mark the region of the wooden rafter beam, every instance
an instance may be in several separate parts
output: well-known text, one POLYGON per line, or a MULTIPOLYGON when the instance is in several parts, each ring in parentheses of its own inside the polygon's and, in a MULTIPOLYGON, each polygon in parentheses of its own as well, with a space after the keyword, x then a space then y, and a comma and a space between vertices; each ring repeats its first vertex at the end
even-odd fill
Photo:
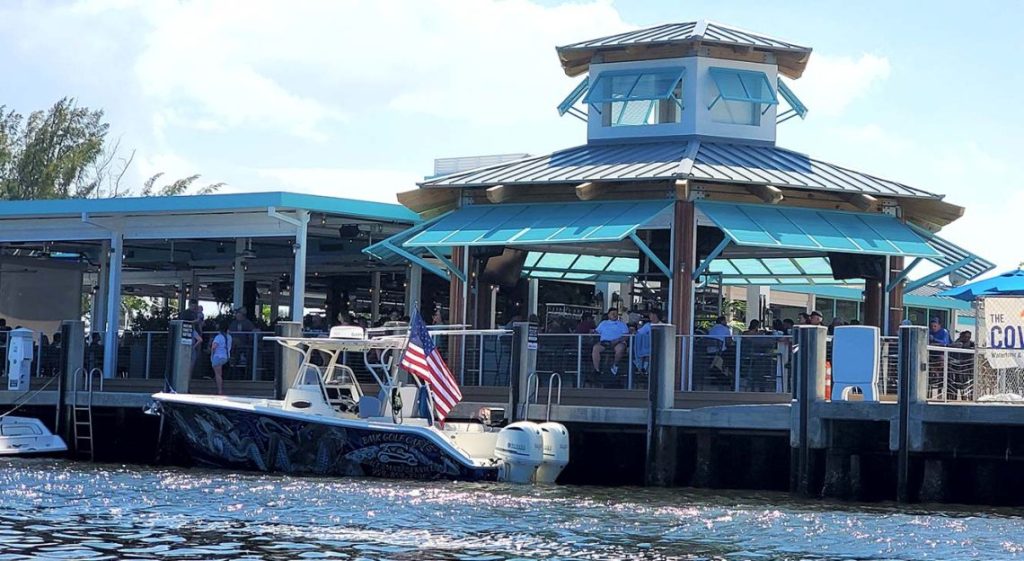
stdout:
POLYGON ((674 188, 677 200, 689 200, 690 196, 691 189, 690 185, 688 181, 684 179, 677 179, 674 183, 674 188))
POLYGON ((509 189, 504 185, 498 185, 485 189, 486 197, 489 202, 497 204, 507 201, 512 195, 509 189))
POLYGON ((855 206, 860 210, 867 211, 875 209, 879 203, 878 199, 868 194, 860 193, 845 195, 844 199, 855 206))
POLYGON ((600 196, 607 191, 608 185, 603 183, 597 183, 588 181, 580 184, 575 187, 575 192, 578 199, 585 201, 594 199, 600 196))
POLYGON ((398 202, 413 211, 418 213, 422 213, 437 208, 456 204, 460 193, 460 188, 436 187, 430 188, 421 188, 398 193, 397 198, 398 202))
POLYGON ((764 202, 768 204, 777 204, 783 200, 784 196, 782 190, 772 185, 747 185, 746 187, 747 191, 761 199, 764 202))

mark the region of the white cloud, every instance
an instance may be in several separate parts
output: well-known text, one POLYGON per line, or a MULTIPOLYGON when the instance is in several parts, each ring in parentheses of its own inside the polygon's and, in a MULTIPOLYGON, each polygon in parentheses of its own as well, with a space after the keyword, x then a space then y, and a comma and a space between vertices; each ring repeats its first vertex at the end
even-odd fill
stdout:
POLYGON ((836 57, 814 53, 805 73, 799 81, 796 92, 813 113, 831 117, 841 115, 849 105, 866 94, 878 83, 888 78, 891 69, 888 58, 871 54, 863 54, 856 58, 846 56, 836 57))
MULTIPOLYGON (((415 181, 422 180, 422 176, 414 173, 386 170, 331 168, 272 168, 256 170, 259 177, 265 180, 261 186, 261 190, 282 190, 337 197, 359 199, 393 203, 397 202, 395 193, 415 188, 415 181)), ((226 190, 252 190, 248 187, 233 187, 226 190)))

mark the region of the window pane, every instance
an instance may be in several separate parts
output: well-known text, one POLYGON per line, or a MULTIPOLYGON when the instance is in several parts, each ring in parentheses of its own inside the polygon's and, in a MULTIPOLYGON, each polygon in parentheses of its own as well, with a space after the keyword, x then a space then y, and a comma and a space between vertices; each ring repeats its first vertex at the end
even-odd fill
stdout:
POLYGON ((831 322, 835 315, 834 311, 835 299, 817 297, 815 300, 815 307, 823 315, 823 323, 827 324, 831 322))
POLYGON ((847 324, 853 319, 858 319, 858 302, 847 300, 836 300, 836 317, 842 319, 847 324))
POLYGON ((909 307, 907 310, 907 314, 906 318, 910 321, 912 325, 923 326, 927 326, 928 322, 928 313, 926 308, 909 307))
POLYGON ((942 326, 949 329, 949 314, 948 310, 936 309, 929 309, 929 315, 930 313, 929 319, 936 317, 940 320, 942 326))

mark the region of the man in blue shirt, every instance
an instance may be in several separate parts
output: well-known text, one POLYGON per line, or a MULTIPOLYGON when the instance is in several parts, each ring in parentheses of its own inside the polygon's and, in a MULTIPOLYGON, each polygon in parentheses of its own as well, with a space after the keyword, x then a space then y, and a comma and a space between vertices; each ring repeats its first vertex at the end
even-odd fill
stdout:
POLYGON ((613 376, 618 375, 618 365, 626 351, 626 340, 629 334, 629 328, 626 323, 620 320, 616 307, 608 310, 607 319, 603 321, 594 329, 600 336, 600 340, 592 347, 592 358, 595 372, 600 373, 601 354, 603 349, 614 349, 615 359, 610 370, 613 376))
POLYGON ((932 317, 929 326, 929 345, 946 346, 952 346, 952 340, 948 331, 943 327, 939 318, 937 317, 932 317))

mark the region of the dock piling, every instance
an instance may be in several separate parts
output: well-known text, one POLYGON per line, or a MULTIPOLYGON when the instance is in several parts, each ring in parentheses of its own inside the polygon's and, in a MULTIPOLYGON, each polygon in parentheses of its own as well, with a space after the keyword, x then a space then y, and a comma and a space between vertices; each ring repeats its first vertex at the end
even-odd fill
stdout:
POLYGON ((817 470, 811 448, 816 442, 823 439, 823 422, 813 415, 817 404, 825 402, 825 368, 827 329, 822 326, 800 326, 796 331, 796 343, 797 350, 794 355, 794 376, 796 384, 796 398, 793 402, 795 429, 791 433, 791 444, 795 449, 796 467, 792 481, 792 485, 798 493, 805 495, 818 494, 812 491, 814 474, 817 470))
MULTIPOLYGON (((919 406, 926 403, 928 367, 927 328, 919 326, 901 326, 899 332, 898 378, 899 432, 897 459, 897 501, 908 502, 912 499, 909 484, 911 439, 913 430, 921 431, 920 422, 911 423, 911 405, 919 406)), ((915 440, 921 440, 919 435, 915 440)))
POLYGON ((648 397, 649 401, 645 466, 645 480, 647 485, 666 486, 673 485, 677 471, 677 444, 676 431, 670 427, 662 426, 658 419, 660 411, 674 408, 676 360, 676 346, 675 327, 669 324, 657 324, 652 326, 651 335, 651 353, 648 371, 648 397))

